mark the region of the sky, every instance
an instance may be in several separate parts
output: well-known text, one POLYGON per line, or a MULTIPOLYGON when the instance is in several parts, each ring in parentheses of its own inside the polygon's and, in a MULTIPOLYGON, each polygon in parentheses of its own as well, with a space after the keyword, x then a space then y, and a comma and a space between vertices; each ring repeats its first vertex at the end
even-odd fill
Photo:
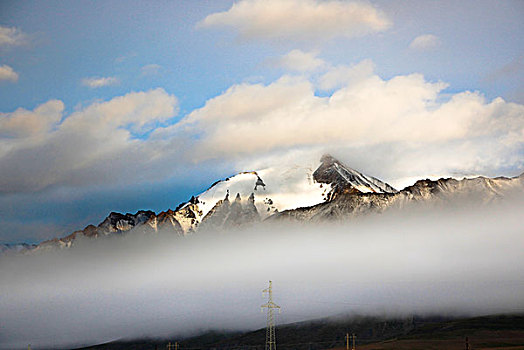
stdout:
POLYGON ((392 1, 282 0, 207 1, 45 1, 1 1, 0 10, 0 243, 33 242, 65 235, 88 224, 97 224, 111 211, 134 212, 140 209, 165 210, 206 189, 212 182, 240 171, 253 170, 331 153, 350 166, 401 188, 418 178, 449 176, 515 176, 524 172, 524 3, 520 1, 392 1))

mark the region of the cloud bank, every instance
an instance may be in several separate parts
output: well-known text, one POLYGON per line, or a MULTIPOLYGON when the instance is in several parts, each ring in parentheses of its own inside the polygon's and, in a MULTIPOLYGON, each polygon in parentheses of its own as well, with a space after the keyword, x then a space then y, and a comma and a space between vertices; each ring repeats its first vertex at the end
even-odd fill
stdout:
POLYGON ((0 157, 0 192, 9 193, 36 191, 55 185, 65 185, 82 186, 88 184, 114 183, 117 179, 123 183, 130 181, 137 181, 142 176, 149 176, 154 179, 159 170, 153 170, 149 175, 144 173, 162 149, 163 145, 145 141, 138 136, 150 132, 175 116, 178 111, 178 99, 161 89, 157 89, 144 92, 132 92, 105 102, 96 102, 61 119, 64 108, 62 101, 53 100, 39 106, 32 111, 19 109, 12 113, 3 114, 0 120, 0 157))
POLYGON ((366 61, 352 67, 335 67, 320 77, 318 84, 304 77, 284 76, 269 84, 244 84, 234 85, 222 94, 207 101, 205 106, 189 114, 175 127, 198 136, 196 151, 200 158, 258 155, 277 150, 314 146, 335 149, 357 150, 372 158, 382 152, 384 158, 399 154, 395 168, 406 176, 416 174, 486 173, 504 167, 524 167, 522 159, 524 142, 524 106, 506 102, 500 98, 488 102, 479 92, 444 93, 447 84, 440 82, 427 82, 421 74, 400 75, 387 80, 372 73, 372 62, 366 61), (316 95, 316 89, 337 88, 327 97, 316 95))
POLYGON ((355 313, 377 315, 438 314, 467 315, 522 311, 524 303, 522 272, 524 243, 520 214, 522 203, 510 207, 492 208, 474 213, 438 211, 420 212, 412 216, 383 215, 342 225, 325 225, 318 227, 270 226, 226 234, 210 232, 184 238, 161 236, 131 236, 85 241, 72 249, 29 256, 0 258, 0 313, 3 319, 0 334, 0 349, 25 348, 29 342, 35 347, 69 348, 76 344, 92 344, 126 337, 169 336, 178 338, 208 329, 254 329, 265 327, 265 317, 259 311, 264 299, 259 295, 269 279, 273 281, 275 302, 282 306, 282 314, 276 317, 279 324, 343 313, 355 313))
POLYGON ((210 28, 219 27, 229 27, 234 29, 242 39, 298 40, 327 40, 337 37, 353 37, 386 30, 390 27, 391 21, 380 11, 368 3, 331 0, 326 1, 310 0, 244 0, 234 3, 229 10, 211 14, 199 23, 198 27, 210 28))
MULTIPOLYGON (((250 170, 256 159, 308 149, 314 158, 319 157, 322 152, 333 152, 348 164, 390 182, 406 177, 484 175, 518 175, 524 167, 524 105, 505 102, 500 97, 488 102, 481 93, 467 91, 450 94, 446 92, 447 83, 427 81, 421 74, 399 75, 387 80, 375 74, 373 62, 366 60, 350 66, 323 66, 322 71, 312 76, 283 76, 268 84, 245 83, 233 85, 223 93, 207 101, 204 106, 175 121, 178 110, 178 99, 162 89, 130 93, 105 102, 96 102, 68 115, 63 115, 64 107, 62 101, 52 100, 32 110, 19 109, 11 113, 3 113, 0 123, 0 192, 11 193, 42 190, 50 186, 79 186, 115 183, 122 172, 126 174, 124 184, 141 179, 159 179, 171 176, 179 169, 206 161, 230 162, 232 171, 236 162, 239 171, 250 170)), ((300 51, 299 56, 313 57, 300 51)))

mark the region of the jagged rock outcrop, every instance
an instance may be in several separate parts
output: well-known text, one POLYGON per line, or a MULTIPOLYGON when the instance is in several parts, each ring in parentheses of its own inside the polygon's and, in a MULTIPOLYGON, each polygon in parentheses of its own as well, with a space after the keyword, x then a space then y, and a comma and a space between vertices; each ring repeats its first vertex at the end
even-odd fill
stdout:
POLYGON ((255 223, 261 220, 256 207, 254 204, 254 194, 252 193, 247 200, 243 200, 239 192, 237 193, 235 199, 232 203, 229 200, 229 192, 224 199, 217 202, 217 203, 204 218, 200 227, 202 229, 222 229, 235 228, 255 223))
POLYGON ((255 205, 255 198, 254 193, 251 193, 246 203, 244 203, 242 213, 243 222, 246 223, 252 223, 260 221, 261 218, 255 205))

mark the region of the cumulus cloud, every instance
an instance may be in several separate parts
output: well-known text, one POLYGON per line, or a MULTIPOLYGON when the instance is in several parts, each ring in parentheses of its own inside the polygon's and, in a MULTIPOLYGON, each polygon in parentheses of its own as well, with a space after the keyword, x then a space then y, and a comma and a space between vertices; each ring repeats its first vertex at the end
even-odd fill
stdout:
POLYGON ((197 25, 201 27, 230 27, 237 31, 240 37, 245 39, 312 40, 325 40, 337 37, 353 37, 375 32, 379 32, 388 29, 391 23, 387 16, 370 4, 362 2, 353 2, 334 0, 323 1, 313 0, 242 0, 233 4, 227 11, 210 14, 197 25))
POLYGON ((86 86, 90 88, 100 88, 100 87, 116 85, 119 83, 119 79, 115 77, 88 77, 90 78, 86 78, 82 79, 82 85, 86 86))
MULTIPOLYGON (((121 182, 136 180, 144 175, 143 170, 162 153, 163 145, 148 139, 146 134, 176 115, 178 108, 178 102, 175 96, 169 95, 162 88, 145 92, 132 92, 105 102, 96 102, 61 119, 64 105, 61 101, 50 101, 30 111, 19 109, 12 113, 3 114, 0 120, 0 135, 5 136, 0 142, 0 192, 22 192, 39 190, 52 185, 73 185, 82 186, 86 184, 111 183, 120 178, 121 182)), ((153 178, 158 169, 150 174, 153 178)))
POLYGON ((296 49, 289 52, 285 55, 275 62, 277 66, 283 68, 287 70, 296 71, 302 72, 313 71, 325 66, 326 62, 318 57, 317 59, 317 54, 312 52, 306 52, 296 49))
POLYGON ((19 76, 18 75, 10 66, 6 65, 1 65, 0 68, 0 81, 4 80, 9 81, 15 82, 18 81, 19 76))
POLYGON ((429 82, 420 74, 399 75, 386 80, 374 73, 372 61, 364 61, 354 65, 329 67, 322 76, 284 76, 268 84, 248 83, 236 84, 175 122, 167 120, 177 114, 177 99, 161 89, 124 95, 105 102, 94 103, 65 117, 61 101, 51 101, 31 111, 21 109, 1 116, 0 135, 7 136, 0 140, 0 192, 34 191, 55 185, 79 185, 115 182, 121 172, 126 172, 127 183, 143 178, 157 179, 191 163, 200 166, 204 161, 237 162, 239 168, 230 171, 251 169, 248 162, 258 159, 275 159, 289 152, 310 151, 316 157, 323 152, 332 152, 353 167, 379 177, 399 187, 406 184, 401 179, 427 176, 500 175, 516 175, 524 170, 524 106, 498 98, 489 101, 480 93, 467 91, 451 94, 445 91, 447 84, 442 82, 429 82))
POLYGON ((429 50, 437 48, 441 43, 440 39, 436 35, 430 34, 422 34, 424 35, 417 36, 409 45, 410 49, 417 50, 429 50))
POLYGON ((368 78, 374 73, 374 63, 370 60, 364 60, 352 66, 341 65, 330 69, 320 77, 318 83, 321 90, 330 90, 335 88, 339 88, 346 85, 356 83, 361 80, 368 78))
POLYGON ((18 28, 14 27, 0 26, 0 47, 15 46, 19 46, 25 44, 27 41, 27 35, 18 28))
MULTIPOLYGON (((209 100, 205 105, 186 116, 176 128, 198 135, 197 156, 201 158, 258 155, 279 150, 314 146, 324 148, 364 152, 369 159, 375 158, 382 164, 390 166, 388 175, 402 176, 432 173, 442 174, 489 173, 495 169, 522 168, 524 148, 524 106, 506 102, 499 97, 489 102, 478 92, 463 92, 449 95, 442 92, 448 85, 441 82, 427 82, 421 74, 400 75, 387 80, 371 73, 371 62, 363 62, 351 69, 343 68, 348 71, 346 84, 325 97, 316 95, 317 86, 307 79, 285 76, 269 84, 246 84, 234 85, 221 95, 209 100), (393 158, 397 164, 390 164, 393 158)), ((320 81, 320 87, 327 88, 342 84, 335 72, 332 80, 328 72, 320 81)), ((334 72, 343 69, 335 66, 334 72)))
POLYGON ((18 109, 12 113, 6 113, 1 115, 0 124, 0 133, 3 137, 20 138, 34 137, 37 135, 48 132, 60 121, 64 107, 63 102, 56 100, 51 100, 37 107, 32 111, 21 108, 18 109))

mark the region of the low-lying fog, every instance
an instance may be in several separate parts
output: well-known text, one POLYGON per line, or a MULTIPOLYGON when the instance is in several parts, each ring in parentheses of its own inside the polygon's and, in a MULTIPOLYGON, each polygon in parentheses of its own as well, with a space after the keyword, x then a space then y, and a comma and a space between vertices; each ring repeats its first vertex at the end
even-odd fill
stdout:
POLYGON ((482 209, 476 212, 436 211, 373 215, 345 224, 323 224, 314 226, 274 224, 225 233, 200 233, 184 238, 131 236, 85 241, 72 249, 22 256, 0 257, 0 349, 26 348, 31 343, 33 349, 105 342, 125 337, 160 336, 175 339, 210 329, 252 329, 264 327, 266 319, 259 308, 265 301, 260 292, 273 280, 274 301, 282 307, 282 313, 276 317, 279 324, 343 313, 390 315, 437 313, 471 315, 524 311, 524 226, 522 222, 523 205, 509 204, 503 207, 482 209))

